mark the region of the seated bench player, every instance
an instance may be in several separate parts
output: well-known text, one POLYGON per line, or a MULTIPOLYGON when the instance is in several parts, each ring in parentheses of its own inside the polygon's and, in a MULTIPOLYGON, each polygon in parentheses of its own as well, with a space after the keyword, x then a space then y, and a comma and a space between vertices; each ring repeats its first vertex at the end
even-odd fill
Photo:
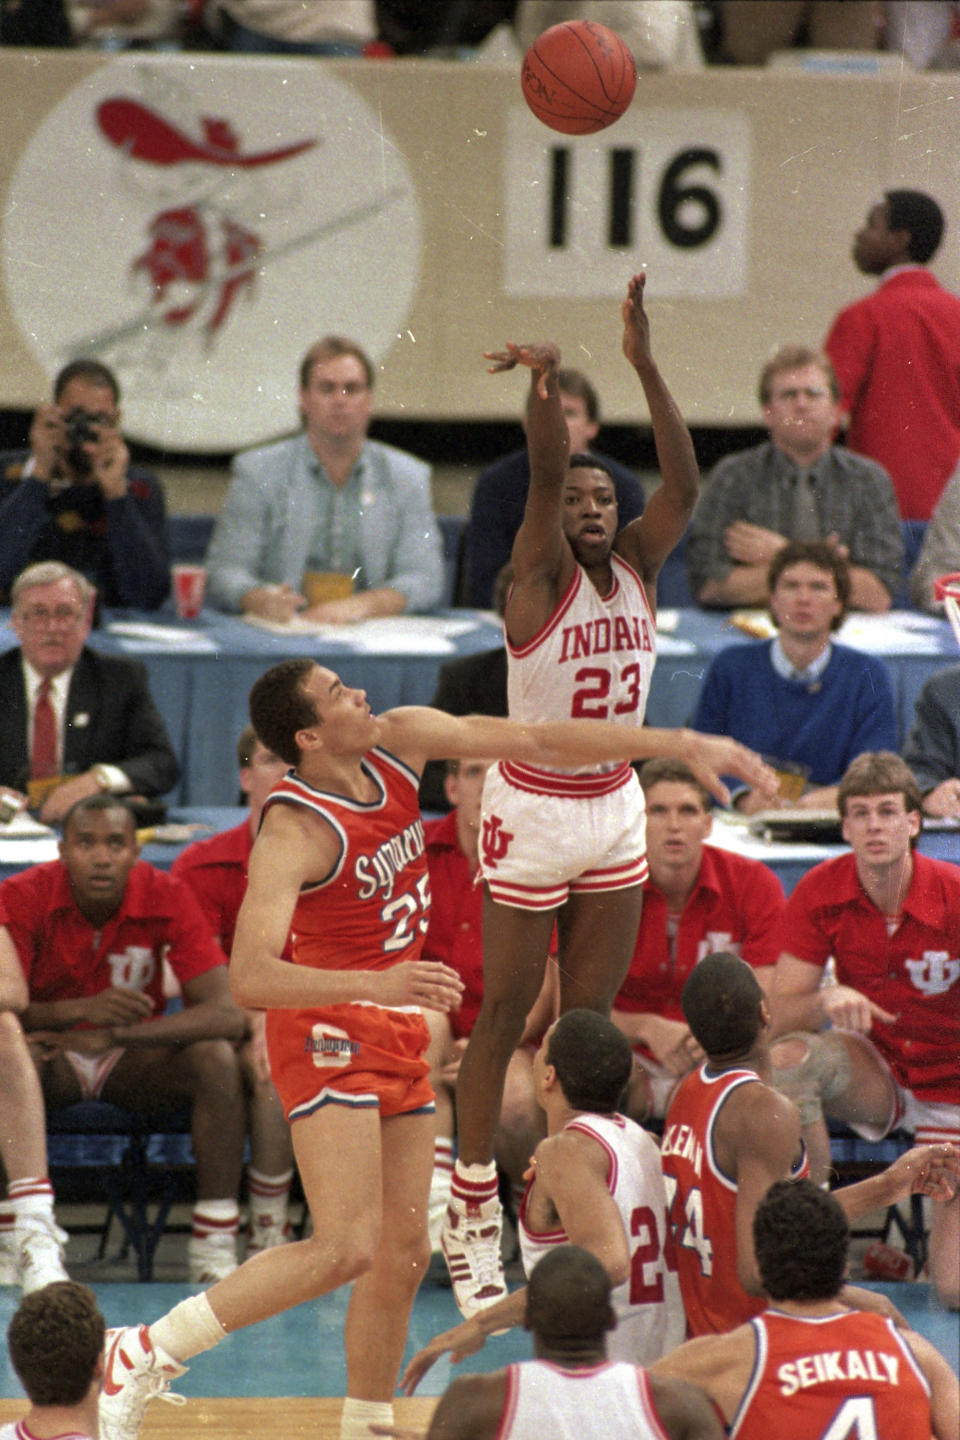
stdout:
MULTIPOLYGON (((448 1012, 424 1011, 431 1037, 427 1053, 437 1105, 437 1125, 429 1210, 430 1245, 434 1254, 440 1250, 440 1232, 449 1200, 454 1150, 454 1095, 459 1062, 480 1007, 483 991, 482 916, 483 888, 475 883, 478 869, 482 790, 490 761, 481 758, 446 761, 445 789, 451 812, 424 825, 432 905, 423 953, 456 969, 465 985, 459 1007, 448 1012)), ((544 1131, 535 1093, 533 1067, 536 1047, 556 1013, 556 971, 551 963, 541 994, 528 1016, 524 1032, 508 1066, 495 1145, 498 1167, 506 1174, 515 1195, 522 1196, 530 1156, 544 1131)))
POLYGON ((237 1202, 245 1131, 241 1076, 234 1044, 246 1035, 246 1018, 230 998, 226 962, 187 886, 140 860, 133 813, 120 798, 100 794, 78 802, 65 819, 59 859, 8 877, 0 887, 0 1152, 7 1177, 7 1199, 0 1210, 6 1222, 8 1253, 25 1292, 65 1277, 62 1231, 55 1224, 53 1191, 47 1173, 44 1104, 53 1111, 85 1099, 101 1099, 154 1116, 192 1104, 191 1134, 196 1162, 197 1196, 188 1251, 190 1281, 197 1283, 227 1274, 236 1267, 237 1202), (166 958, 180 984, 185 1005, 178 1013, 164 1013, 163 962, 166 958))
POLYGON ((644 885, 643 909, 630 969, 615 999, 612 1019, 634 1044, 635 1063, 627 1109, 634 1119, 665 1116, 671 1093, 683 1076, 705 1058, 682 1013, 681 998, 685 980, 704 955, 720 949, 737 954, 752 966, 763 989, 769 985, 778 951, 777 935, 785 897, 778 877, 763 863, 707 843, 712 827, 711 796, 683 762, 666 758, 647 761, 639 772, 646 805, 646 839, 649 876, 644 885))
MULTIPOLYGON (((911 1132, 917 1141, 960 1141, 960 866, 914 852, 922 821, 920 792, 911 771, 898 755, 882 752, 863 754, 848 768, 839 788, 838 804, 849 853, 818 864, 801 879, 786 904, 772 990, 774 1035, 781 1037, 772 1052, 774 1084, 795 1100, 801 1112, 814 1181, 827 1178, 829 1143, 823 1115, 841 1121, 868 1140, 879 1140, 898 1127, 911 1132), (823 984, 824 965, 833 956, 836 984, 823 984)), ((947 1205, 932 1206, 928 1270, 943 1304, 960 1309, 960 1190, 947 1205)))
MULTIPOLYGON (((252 727, 246 726, 237 743, 240 787, 249 804, 249 815, 239 826, 189 845, 175 860, 170 872, 191 888, 222 951, 230 955, 238 912, 246 890, 248 862, 265 798, 290 767, 259 742, 252 727)), ((293 1173, 292 1140, 280 1100, 271 1080, 265 1040, 265 1011, 247 1011, 251 1036, 239 1054, 248 1095, 250 1158, 246 1173, 249 1208, 249 1254, 265 1249, 289 1239, 288 1202, 293 1173)))

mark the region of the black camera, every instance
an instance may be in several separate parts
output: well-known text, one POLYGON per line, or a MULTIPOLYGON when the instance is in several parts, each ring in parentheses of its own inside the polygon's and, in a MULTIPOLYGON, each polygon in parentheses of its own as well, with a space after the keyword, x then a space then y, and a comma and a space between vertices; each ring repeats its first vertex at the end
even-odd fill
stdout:
POLYGON ((98 439, 98 427, 110 423, 110 418, 102 414, 90 412, 81 407, 75 407, 64 417, 64 427, 67 440, 66 460, 75 472, 87 474, 92 467, 89 455, 84 451, 83 446, 98 439))

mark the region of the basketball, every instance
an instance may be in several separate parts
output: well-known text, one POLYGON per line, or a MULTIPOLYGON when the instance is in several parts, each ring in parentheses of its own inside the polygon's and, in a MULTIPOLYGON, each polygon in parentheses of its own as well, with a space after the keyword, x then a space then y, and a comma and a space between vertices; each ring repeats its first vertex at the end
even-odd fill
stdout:
POLYGON ((525 55, 520 77, 525 102, 540 121, 555 131, 567 134, 591 134, 608 127, 620 117, 630 104, 636 86, 636 65, 631 51, 618 35, 603 25, 589 20, 576 20, 555 25, 538 36, 525 55))

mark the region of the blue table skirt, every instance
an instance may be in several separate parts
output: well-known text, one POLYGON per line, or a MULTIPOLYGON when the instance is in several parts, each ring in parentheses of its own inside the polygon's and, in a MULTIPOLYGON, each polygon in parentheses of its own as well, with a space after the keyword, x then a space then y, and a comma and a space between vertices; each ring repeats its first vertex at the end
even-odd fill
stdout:
MULTIPOLYGON (((398 620, 392 649, 389 637, 375 653, 359 647, 349 628, 335 638, 279 636, 251 626, 236 617, 205 610, 197 622, 183 626, 165 611, 150 615, 107 613, 105 624, 123 619, 167 626, 196 637, 196 648, 183 648, 98 630, 89 642, 97 648, 142 659, 147 666, 154 695, 184 769, 181 781, 169 803, 212 806, 234 803, 237 792, 235 742, 247 721, 247 697, 252 684, 271 665, 289 656, 310 655, 337 672, 347 684, 364 688, 375 712, 406 704, 429 704, 434 693, 439 667, 445 660, 495 647, 502 643, 500 624, 487 612, 460 610, 439 612, 436 641, 419 652, 398 620)), ((723 647, 746 640, 724 614, 683 609, 671 634, 661 637, 646 718, 654 726, 675 727, 689 723, 708 663, 723 647)), ((910 724, 917 695, 929 674, 957 660, 957 647, 948 624, 906 615, 890 623, 894 638, 883 654, 894 688, 901 742, 910 724), (903 631, 903 649, 897 650, 898 625, 903 631), (921 633, 910 633, 911 623, 925 627, 921 633)), ((17 642, 11 628, 0 628, 0 650, 17 642)), ((422 628, 422 616, 412 623, 422 628)))

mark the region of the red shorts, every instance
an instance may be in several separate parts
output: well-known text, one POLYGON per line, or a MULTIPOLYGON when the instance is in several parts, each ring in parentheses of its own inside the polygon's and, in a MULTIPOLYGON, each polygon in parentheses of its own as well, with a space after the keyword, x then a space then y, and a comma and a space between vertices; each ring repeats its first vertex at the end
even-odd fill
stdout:
POLYGON ((428 1079, 429 1067, 424 1058, 430 1034, 419 1009, 392 1010, 373 1005, 353 1003, 318 1009, 268 1011, 266 1021, 267 1044, 272 1077, 289 1122, 311 1114, 329 1103, 377 1109, 382 1117, 419 1112, 430 1113, 434 1108, 434 1095, 428 1079))

